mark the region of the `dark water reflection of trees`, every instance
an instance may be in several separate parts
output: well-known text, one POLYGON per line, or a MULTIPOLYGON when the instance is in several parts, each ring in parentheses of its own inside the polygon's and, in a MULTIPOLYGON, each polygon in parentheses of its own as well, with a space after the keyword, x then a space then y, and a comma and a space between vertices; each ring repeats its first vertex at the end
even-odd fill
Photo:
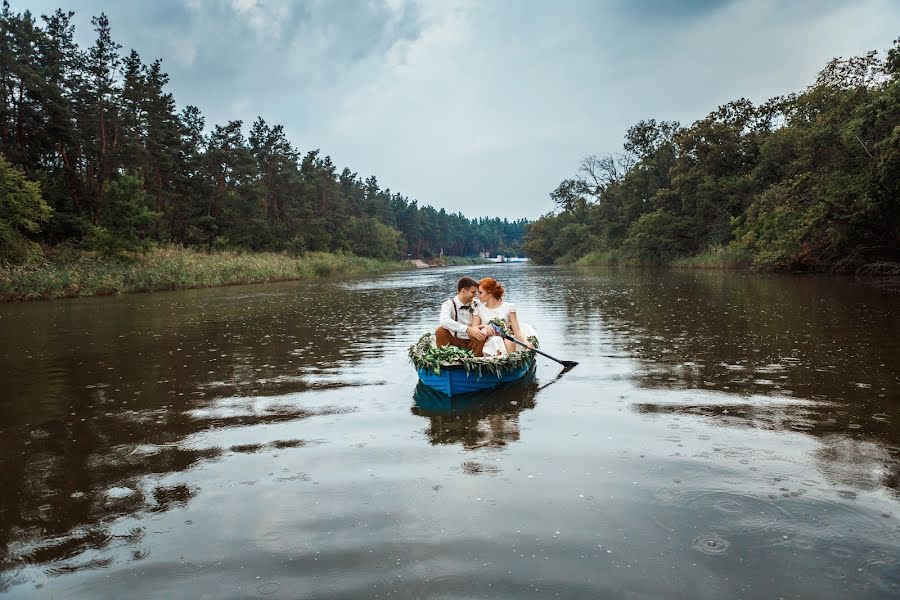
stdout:
MULTIPOLYGON (((342 295, 336 285, 323 289, 287 285, 274 294, 215 290, 14 306, 4 316, 0 359, 6 374, 0 385, 0 573, 9 574, 26 565, 55 563, 55 568, 72 570, 97 567, 89 552, 139 541, 142 531, 113 536, 108 524, 123 516, 162 511, 187 503, 198 491, 187 485, 162 483, 164 477, 219 458, 225 452, 259 452, 256 444, 226 448, 203 444, 203 433, 215 429, 291 421, 348 408, 306 409, 277 398, 286 393, 352 384, 343 373, 364 358, 382 353, 385 344, 373 330, 397 304, 396 292, 342 295), (357 344, 359 338, 371 337, 371 343, 357 344), (347 308, 335 312, 334 301, 347 308)), ((305 440, 287 439, 270 443, 274 448, 299 447, 305 440)))
POLYGON ((831 481, 865 489, 879 483, 897 492, 900 484, 900 303, 897 298, 847 280, 818 277, 789 277, 715 271, 592 271, 571 274, 579 285, 562 286, 561 302, 572 328, 571 335, 603 340, 636 363, 631 377, 638 388, 714 392, 693 394, 687 402, 671 399, 685 396, 667 396, 659 403, 640 402, 633 407, 639 412, 700 415, 722 426, 798 432, 817 437, 821 445, 813 460, 831 481))
MULTIPOLYGON (((119 532, 114 522, 187 505, 200 491, 171 477, 230 454, 303 446, 309 441, 295 438, 225 447, 208 441, 212 430, 301 420, 354 407, 304 406, 289 397, 296 392, 367 383, 389 376, 356 369, 367 361, 398 350, 384 330, 398 319, 399 308, 413 315, 433 313, 457 273, 424 286, 344 290, 337 286, 286 285, 177 293, 3 307, 0 337, 0 460, 0 591, 17 585, 15 571, 28 565, 48 565, 57 572, 100 567, 112 548, 121 547, 141 561, 142 528, 119 532)), ((798 432, 820 441, 810 460, 830 481, 855 489, 900 488, 900 426, 898 380, 900 315, 896 298, 828 279, 779 278, 737 273, 523 269, 509 271, 503 280, 525 300, 523 306, 565 333, 587 354, 607 354, 628 363, 630 382, 644 391, 679 392, 642 400, 632 406, 638 414, 693 414, 722 427, 798 432)), ((530 381, 468 407, 445 407, 417 393, 412 406, 430 443, 491 451, 520 441, 520 414, 536 406, 538 383, 530 381)), ((466 473, 482 473, 485 466, 472 459, 462 466, 466 473)), ((592 368, 589 355, 578 370, 592 368)))

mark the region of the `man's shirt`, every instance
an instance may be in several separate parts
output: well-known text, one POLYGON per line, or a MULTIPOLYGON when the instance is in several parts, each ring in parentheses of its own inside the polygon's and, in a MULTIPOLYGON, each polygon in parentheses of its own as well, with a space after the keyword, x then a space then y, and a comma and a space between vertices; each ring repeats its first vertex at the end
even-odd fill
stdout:
POLYGON ((440 326, 452 332, 460 339, 470 339, 466 331, 469 326, 471 326, 473 313, 477 305, 475 298, 468 304, 463 304, 459 299, 457 295, 452 298, 447 300, 441 305, 440 322, 440 326))

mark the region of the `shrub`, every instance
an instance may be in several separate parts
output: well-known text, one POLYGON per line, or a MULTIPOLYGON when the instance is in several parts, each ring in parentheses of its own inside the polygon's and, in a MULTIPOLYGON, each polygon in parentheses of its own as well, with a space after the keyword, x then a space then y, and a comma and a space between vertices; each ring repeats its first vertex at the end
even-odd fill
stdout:
POLYGON ((8 163, 4 157, 0 154, 0 262, 15 264, 32 263, 38 261, 44 256, 40 246, 27 238, 26 234, 38 233, 41 224, 50 218, 52 210, 42 199, 39 186, 36 182, 28 181, 23 173, 8 163))

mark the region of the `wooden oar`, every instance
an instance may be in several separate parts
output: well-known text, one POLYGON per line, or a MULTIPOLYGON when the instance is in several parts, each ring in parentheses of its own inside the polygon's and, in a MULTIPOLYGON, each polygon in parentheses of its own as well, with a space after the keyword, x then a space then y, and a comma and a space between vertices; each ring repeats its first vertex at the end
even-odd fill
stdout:
POLYGON ((564 361, 556 358, 540 350, 533 348, 529 348, 527 344, 505 333, 501 333, 500 336, 505 339, 509 340, 522 346, 531 349, 537 353, 559 363, 565 367, 565 370, 570 370, 579 364, 577 361, 564 361))

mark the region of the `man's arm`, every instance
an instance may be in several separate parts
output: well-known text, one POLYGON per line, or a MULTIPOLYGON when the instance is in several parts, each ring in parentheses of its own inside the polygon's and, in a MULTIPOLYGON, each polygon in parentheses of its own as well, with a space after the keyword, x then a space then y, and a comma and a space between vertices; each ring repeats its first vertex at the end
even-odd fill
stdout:
POLYGON ((452 332, 461 333, 468 333, 468 327, 454 320, 452 316, 452 300, 442 304, 440 316, 440 326, 452 332))

